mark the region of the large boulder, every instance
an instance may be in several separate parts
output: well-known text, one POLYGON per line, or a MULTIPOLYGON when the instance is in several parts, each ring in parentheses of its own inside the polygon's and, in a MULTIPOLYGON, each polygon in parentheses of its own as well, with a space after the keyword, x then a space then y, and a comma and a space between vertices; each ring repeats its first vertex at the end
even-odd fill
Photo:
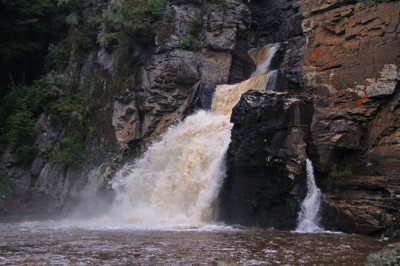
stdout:
POLYGON ((231 120, 234 125, 232 131, 231 142, 227 155, 228 171, 220 197, 220 219, 231 224, 239 224, 253 226, 272 227, 282 229, 294 229, 301 202, 305 196, 306 171, 305 170, 306 150, 313 110, 311 101, 306 96, 292 95, 285 93, 275 93, 251 91, 244 95, 234 109, 231 120))

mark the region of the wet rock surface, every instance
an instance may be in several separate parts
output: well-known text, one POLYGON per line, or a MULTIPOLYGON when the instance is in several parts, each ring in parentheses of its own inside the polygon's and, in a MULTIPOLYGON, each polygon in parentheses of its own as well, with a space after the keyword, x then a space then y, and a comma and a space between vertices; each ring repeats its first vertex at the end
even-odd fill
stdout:
POLYGON ((234 125, 232 132, 231 143, 227 154, 228 170, 220 198, 220 219, 229 223, 253 226, 272 227, 280 229, 291 229, 295 227, 298 212, 302 201, 305 196, 305 165, 307 142, 310 134, 309 129, 312 117, 312 103, 306 97, 284 93, 274 93, 253 91, 243 95, 240 101, 234 109, 231 120, 234 125))
MULTIPOLYGON (((301 1, 288 4, 283 1, 271 1, 266 4, 254 0, 250 7, 257 6, 261 14, 266 7, 280 11, 265 19, 275 22, 275 27, 266 27, 259 21, 255 22, 252 38, 269 42, 283 41, 272 64, 278 72, 275 90, 304 94, 313 105, 312 121, 310 125, 310 134, 305 141, 307 155, 314 163, 317 182, 324 194, 321 214, 323 226, 328 229, 367 234, 382 232, 390 234, 400 228, 399 181, 399 105, 399 47, 398 30, 400 5, 396 0, 378 4, 374 1, 301 1), (288 28, 278 17, 298 10, 301 25, 305 40, 297 36, 296 27, 288 28), (280 28, 290 32, 280 32, 280 28)), ((279 195, 261 200, 262 195, 274 195, 270 190, 278 189, 279 185, 270 184, 266 190, 262 185, 268 179, 286 180, 278 176, 286 170, 280 169, 278 173, 268 169, 268 175, 251 167, 246 168, 241 165, 249 165, 262 149, 263 143, 247 148, 242 148, 242 141, 253 138, 262 122, 248 118, 252 108, 245 111, 239 112, 236 108, 231 121, 235 124, 232 134, 232 142, 228 156, 229 167, 228 176, 221 195, 222 205, 227 204, 230 209, 222 212, 230 222, 256 225, 264 218, 264 226, 270 226, 280 214, 268 215, 277 209, 271 206, 265 207, 269 201, 281 199, 279 195), (262 219, 256 208, 265 202, 262 219), (241 214, 254 218, 250 223, 241 214), (230 206, 226 197, 235 202, 230 206), (242 121, 252 121, 252 127, 242 121), (240 145, 236 143, 240 131, 240 145)), ((279 112, 270 112, 269 121, 282 120, 279 112)), ((269 167, 279 167, 282 162, 272 162, 269 167)), ((290 149, 297 150, 296 144, 289 144, 290 149)), ((283 161, 284 168, 292 165, 287 161, 283 161)), ((243 99, 237 107, 243 107, 243 99)), ((281 207, 281 213, 285 212, 285 207, 281 207)), ((268 164, 264 163, 262 167, 266 169, 268 164)), ((284 145, 278 149, 286 150, 284 145)), ((297 159, 301 161, 301 152, 297 159)))
POLYGON ((395 264, 400 262, 400 243, 395 243, 390 245, 390 247, 387 247, 377 252, 372 253, 368 256, 365 264, 366 266, 381 265, 395 265, 395 264))

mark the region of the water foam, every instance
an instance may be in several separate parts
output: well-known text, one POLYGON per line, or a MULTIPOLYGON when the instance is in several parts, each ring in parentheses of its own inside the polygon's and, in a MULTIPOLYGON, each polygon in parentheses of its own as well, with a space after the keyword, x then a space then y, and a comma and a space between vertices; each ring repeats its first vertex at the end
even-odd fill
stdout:
POLYGON ((215 205, 225 173, 225 154, 229 146, 231 129, 230 116, 233 108, 239 100, 242 94, 249 90, 260 90, 266 88, 269 78, 269 74, 263 74, 238 84, 230 85, 221 85, 217 87, 211 111, 202 110, 188 117, 180 123, 170 128, 162 137, 160 141, 151 145, 143 157, 131 165, 126 166, 123 170, 118 173, 112 184, 112 188, 116 191, 117 199, 111 210, 103 222, 118 221, 145 227, 158 228, 204 227, 215 220, 215 205))
MULTIPOLYGON (((280 45, 273 44, 251 52, 256 64, 260 65, 251 78, 238 84, 217 86, 210 112, 201 110, 168 129, 158 142, 152 144, 141 158, 132 163, 127 163, 116 175, 112 180, 111 185, 116 195, 116 199, 109 208, 102 208, 103 213, 93 218, 88 218, 86 213, 99 212, 94 207, 84 205, 82 209, 77 209, 75 215, 70 219, 59 222, 60 226, 72 226, 82 228, 150 230, 193 230, 217 228, 221 229, 227 226, 215 222, 217 199, 225 174, 225 155, 230 142, 231 129, 233 125, 230 121, 232 110, 239 100, 242 94, 250 90, 265 90, 270 86, 275 72, 266 73, 273 56, 280 45)), ((98 187, 89 176, 89 185, 93 187, 92 192, 97 191, 98 187)), ((90 195, 97 193, 89 193, 88 198, 94 198, 90 195)))
POLYGON ((322 195, 320 190, 317 186, 315 181, 314 172, 313 166, 311 160, 307 159, 306 158, 307 181, 307 194, 302 204, 298 219, 299 222, 295 232, 306 233, 310 233, 321 232, 325 231, 319 227, 319 215, 318 217, 320 207, 321 195, 322 195))
POLYGON ((271 70, 270 68, 271 62, 275 54, 278 50, 280 46, 280 43, 272 43, 274 44, 269 44, 260 49, 253 49, 249 51, 249 55, 256 64, 256 70, 252 73, 252 77, 255 77, 261 74, 269 72, 271 70))

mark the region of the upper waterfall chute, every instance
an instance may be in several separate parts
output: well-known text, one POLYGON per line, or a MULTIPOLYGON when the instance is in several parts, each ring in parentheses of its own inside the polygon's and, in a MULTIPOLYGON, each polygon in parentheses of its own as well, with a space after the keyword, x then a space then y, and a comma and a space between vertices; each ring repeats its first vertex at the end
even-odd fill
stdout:
POLYGON ((269 44, 259 49, 254 49, 250 50, 248 54, 253 61, 256 65, 256 70, 252 73, 251 77, 255 77, 261 74, 267 73, 271 70, 270 68, 272 60, 275 54, 279 49, 280 47, 280 43, 272 43, 274 44, 269 44))

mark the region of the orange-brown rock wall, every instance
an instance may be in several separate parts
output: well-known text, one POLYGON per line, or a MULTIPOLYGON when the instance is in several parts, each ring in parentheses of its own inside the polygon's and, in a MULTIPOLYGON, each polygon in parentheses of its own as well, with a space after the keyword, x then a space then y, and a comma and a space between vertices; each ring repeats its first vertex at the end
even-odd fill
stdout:
POLYGON ((311 127, 312 137, 311 143, 313 159, 319 183, 325 195, 322 214, 323 222, 329 228, 351 232, 372 233, 384 230, 389 233, 400 229, 400 109, 399 105, 400 93, 399 81, 400 59, 400 1, 348 1, 320 0, 318 1, 303 1, 301 9, 305 18, 302 23, 303 31, 306 37, 306 49, 303 65, 304 89, 307 94, 314 98, 314 115, 311 127))

